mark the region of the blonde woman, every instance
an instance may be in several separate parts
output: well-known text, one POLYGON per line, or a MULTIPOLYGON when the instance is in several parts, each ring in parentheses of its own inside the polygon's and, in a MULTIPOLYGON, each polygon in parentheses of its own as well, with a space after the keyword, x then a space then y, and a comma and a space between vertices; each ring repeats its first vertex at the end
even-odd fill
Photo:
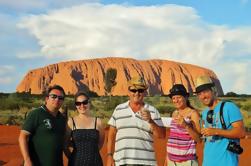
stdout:
POLYGON ((201 142, 200 135, 200 122, 199 124, 200 117, 199 113, 191 106, 188 99, 189 95, 187 92, 185 87, 181 84, 175 84, 170 90, 169 96, 176 109, 172 115, 172 119, 170 129, 170 135, 167 142, 167 154, 166 163, 170 166, 196 166, 198 165, 196 153, 196 143, 201 142))
POLYGON ((90 110, 90 104, 89 97, 83 92, 78 92, 75 96, 75 105, 79 115, 77 115, 68 119, 66 135, 66 144, 65 153, 69 160, 68 166, 91 166, 89 165, 101 166, 103 165, 101 157, 99 151, 103 145, 104 139, 104 128, 101 119, 92 116, 90 110), (70 150, 70 145, 72 145, 73 151, 70 150))

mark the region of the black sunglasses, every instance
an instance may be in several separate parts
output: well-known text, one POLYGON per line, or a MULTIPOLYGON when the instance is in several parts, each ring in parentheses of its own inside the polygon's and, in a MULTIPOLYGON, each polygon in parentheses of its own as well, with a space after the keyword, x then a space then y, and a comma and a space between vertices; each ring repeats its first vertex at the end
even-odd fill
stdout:
POLYGON ((210 110, 207 112, 207 116, 206 119, 209 124, 212 124, 213 122, 213 120, 214 110, 210 110))
POLYGON ((81 104, 86 105, 89 103, 89 100, 85 100, 81 102, 77 101, 75 103, 76 106, 80 106, 81 104))
POLYGON ((128 90, 134 93, 139 92, 137 93, 142 93, 146 90, 144 89, 130 89, 128 90))
POLYGON ((49 94, 49 98, 50 96, 53 100, 54 99, 58 98, 58 100, 64 100, 64 96, 59 96, 55 94, 49 94))

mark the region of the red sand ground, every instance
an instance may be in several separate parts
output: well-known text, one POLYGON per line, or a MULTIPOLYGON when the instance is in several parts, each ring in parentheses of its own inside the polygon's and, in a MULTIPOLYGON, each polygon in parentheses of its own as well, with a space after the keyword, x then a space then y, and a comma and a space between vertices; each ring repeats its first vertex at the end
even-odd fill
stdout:
MULTIPOLYGON (((22 159, 18 145, 18 143, 19 127, 15 126, 6 126, 0 125, 0 166, 4 165, 7 166, 20 166, 22 162, 22 159)), ((241 142, 242 147, 244 147, 244 153, 240 155, 240 166, 250 166, 251 164, 251 157, 250 159, 251 153, 251 139, 242 139, 241 142)), ((159 166, 163 166, 165 155, 165 140, 163 139, 156 139, 155 142, 155 146, 158 164, 159 166)), ((202 157, 202 153, 203 145, 199 144, 197 148, 198 155, 199 159, 199 163, 201 163, 202 157)), ((104 163, 105 161, 106 145, 106 143, 102 148, 101 152, 104 163)), ((66 164, 66 160, 64 157, 65 162, 66 164)), ((250 138, 250 134, 249 137, 247 138, 250 138)))

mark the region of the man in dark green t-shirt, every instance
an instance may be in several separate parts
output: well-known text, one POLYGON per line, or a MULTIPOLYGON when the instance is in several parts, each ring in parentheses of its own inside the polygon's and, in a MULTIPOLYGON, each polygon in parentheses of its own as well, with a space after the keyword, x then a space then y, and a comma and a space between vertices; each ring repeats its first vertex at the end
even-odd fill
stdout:
POLYGON ((19 141, 21 152, 23 156, 24 160, 24 166, 63 166, 63 148, 65 129, 66 122, 66 118, 59 112, 59 108, 62 106, 64 99, 65 93, 62 87, 58 85, 54 85, 47 90, 45 101, 45 105, 30 112, 25 121, 19 136, 19 141))

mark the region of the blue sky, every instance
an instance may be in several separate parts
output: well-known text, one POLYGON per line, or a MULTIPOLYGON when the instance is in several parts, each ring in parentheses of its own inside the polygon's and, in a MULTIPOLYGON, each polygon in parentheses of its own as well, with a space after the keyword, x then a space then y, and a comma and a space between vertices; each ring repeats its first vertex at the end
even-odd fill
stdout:
POLYGON ((219 1, 213 0, 154 0, 133 0, 127 1, 119 0, 113 1, 103 0, 76 0, 72 1, 66 0, 46 0, 42 1, 32 0, 24 0, 14 1, 0 0, 0 88, 0 92, 14 92, 16 87, 28 71, 54 63, 63 61, 94 58, 98 58, 110 56, 125 57, 129 57, 137 59, 164 59, 193 64, 208 68, 214 71, 220 80, 225 93, 231 91, 238 93, 251 94, 251 75, 248 68, 251 64, 251 2, 248 0, 223 0, 219 1))

